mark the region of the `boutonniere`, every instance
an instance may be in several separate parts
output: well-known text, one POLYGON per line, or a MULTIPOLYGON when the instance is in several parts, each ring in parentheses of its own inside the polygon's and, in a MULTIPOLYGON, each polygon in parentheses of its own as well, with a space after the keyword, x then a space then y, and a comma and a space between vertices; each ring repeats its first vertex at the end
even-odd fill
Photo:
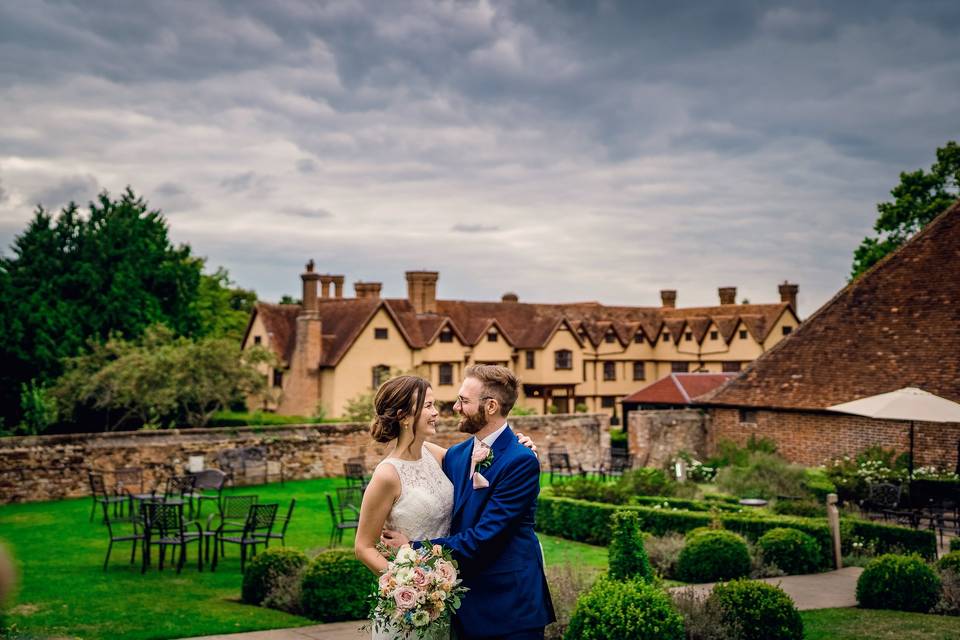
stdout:
POLYGON ((476 469, 480 471, 487 469, 491 466, 494 460, 494 453, 490 449, 486 456, 480 461, 476 464, 476 469))
POLYGON ((494 455, 491 448, 482 443, 480 443, 474 447, 472 454, 472 459, 475 471, 481 471, 489 467, 492 463, 494 459, 494 455))

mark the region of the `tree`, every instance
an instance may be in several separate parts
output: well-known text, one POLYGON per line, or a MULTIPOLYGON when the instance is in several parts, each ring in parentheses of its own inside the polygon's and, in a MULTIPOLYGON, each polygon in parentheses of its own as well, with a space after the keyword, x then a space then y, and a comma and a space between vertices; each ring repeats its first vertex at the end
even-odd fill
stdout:
POLYGON ((196 305, 203 262, 192 256, 188 245, 172 246, 164 217, 128 188, 118 199, 102 192, 83 215, 75 203, 68 204, 56 218, 39 205, 25 231, 14 239, 11 257, 0 257, 0 331, 5 338, 0 344, 0 415, 9 424, 18 424, 21 417, 19 391, 25 383, 47 386, 62 372, 62 359, 83 353, 89 341, 102 342, 113 333, 130 340, 141 336, 147 327, 161 322, 180 335, 191 335, 203 329, 202 309, 196 305))
POLYGON ((139 340, 129 341, 115 335, 103 344, 92 342, 89 353, 67 359, 65 371, 51 391, 64 417, 69 420, 93 411, 100 415, 104 430, 141 427, 164 428, 205 425, 213 414, 239 399, 265 392, 267 379, 258 366, 273 363, 273 356, 261 348, 241 350, 239 342, 226 338, 204 338, 196 340, 175 336, 170 328, 159 324, 149 328, 139 340))
POLYGON ((201 274, 194 309, 197 315, 198 327, 194 337, 215 337, 231 339, 239 344, 242 338, 257 298, 255 291, 233 287, 227 271, 220 267, 212 274, 201 274))
POLYGON ((859 247, 855 250, 851 276, 852 281, 885 256, 899 247, 960 197, 960 146, 954 141, 949 141, 944 147, 938 148, 936 153, 937 161, 932 165, 929 174, 922 169, 900 173, 900 183, 890 191, 894 201, 877 204, 879 215, 874 226, 877 236, 864 238, 859 247))

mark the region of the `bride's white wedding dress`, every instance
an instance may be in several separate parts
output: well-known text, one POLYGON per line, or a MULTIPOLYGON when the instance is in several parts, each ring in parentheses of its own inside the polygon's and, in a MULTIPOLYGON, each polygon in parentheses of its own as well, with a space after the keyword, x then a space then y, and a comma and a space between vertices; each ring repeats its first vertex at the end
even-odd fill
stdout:
MULTIPOLYGON (((396 470, 401 482, 401 493, 391 510, 385 525, 388 529, 400 531, 411 541, 421 541, 449 535, 453 506, 453 486, 432 453, 424 446, 419 460, 411 461, 388 457, 379 464, 391 464, 396 470)), ((405 635, 390 628, 378 630, 374 624, 372 640, 392 640, 405 635)), ((449 638, 449 629, 442 633, 434 632, 427 634, 426 638, 433 640, 449 638)))

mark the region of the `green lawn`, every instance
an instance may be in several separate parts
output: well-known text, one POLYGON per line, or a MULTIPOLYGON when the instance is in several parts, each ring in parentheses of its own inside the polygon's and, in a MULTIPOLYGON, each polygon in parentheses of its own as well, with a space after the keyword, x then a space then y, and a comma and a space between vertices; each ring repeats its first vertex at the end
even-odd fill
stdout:
MULTIPOLYGON (((106 528, 97 521, 89 522, 90 499, 79 499, 54 502, 0 506, 0 534, 21 566, 21 587, 9 620, 20 632, 38 637, 123 638, 137 639, 168 638, 298 626, 315 623, 304 618, 240 603, 239 550, 229 547, 216 572, 199 572, 189 559, 180 577, 170 567, 159 573, 155 565, 141 576, 138 565, 129 566, 129 544, 115 545, 108 572, 101 571, 106 545, 106 528)), ((281 515, 292 496, 299 500, 287 538, 288 546, 306 551, 322 549, 329 539, 330 519, 323 493, 343 484, 341 479, 318 479, 234 489, 231 493, 257 493, 262 501, 279 501, 281 515)), ((548 564, 570 562, 603 568, 607 561, 606 549, 547 536, 541 536, 548 564)), ((353 547, 352 532, 347 532, 343 544, 353 547)))
POLYGON ((844 609, 827 609, 801 612, 804 624, 804 639, 809 640, 960 640, 960 619, 953 617, 882 610, 844 609))

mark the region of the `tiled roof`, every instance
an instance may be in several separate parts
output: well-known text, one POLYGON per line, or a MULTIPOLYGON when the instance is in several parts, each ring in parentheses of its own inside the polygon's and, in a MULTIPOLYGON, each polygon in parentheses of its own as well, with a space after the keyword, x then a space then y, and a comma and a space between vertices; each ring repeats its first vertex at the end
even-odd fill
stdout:
POLYGON ((911 386, 960 402, 960 200, 907 243, 843 289, 788 337, 755 361, 744 372, 709 397, 710 404, 815 409, 911 386))
POLYGON ((694 403, 697 398, 715 389, 737 375, 733 373, 674 373, 653 383, 634 393, 624 398, 622 402, 627 403, 684 405, 694 403))
MULTIPOLYGON (((682 309, 604 306, 597 303, 551 304, 534 304, 515 302, 483 302, 448 300, 437 300, 437 314, 417 314, 407 299, 352 298, 322 299, 318 303, 323 335, 321 366, 335 366, 379 308, 384 308, 396 321, 404 338, 412 348, 423 348, 437 339, 441 326, 447 321, 459 339, 469 345, 476 345, 494 325, 512 347, 519 349, 543 348, 565 321, 579 341, 584 333, 593 346, 601 345, 608 330, 612 330, 622 345, 629 344, 640 329, 648 341, 656 342, 663 327, 669 326, 675 343, 681 339, 684 328, 689 326, 700 342, 712 320, 721 326, 724 321, 735 327, 740 318, 754 323, 759 341, 789 305, 782 303, 763 305, 739 305, 682 309)), ((271 332, 271 346, 287 363, 296 337, 296 318, 301 306, 257 303, 254 313, 261 316, 271 332)), ((725 339, 729 342, 733 332, 731 328, 725 339)))

